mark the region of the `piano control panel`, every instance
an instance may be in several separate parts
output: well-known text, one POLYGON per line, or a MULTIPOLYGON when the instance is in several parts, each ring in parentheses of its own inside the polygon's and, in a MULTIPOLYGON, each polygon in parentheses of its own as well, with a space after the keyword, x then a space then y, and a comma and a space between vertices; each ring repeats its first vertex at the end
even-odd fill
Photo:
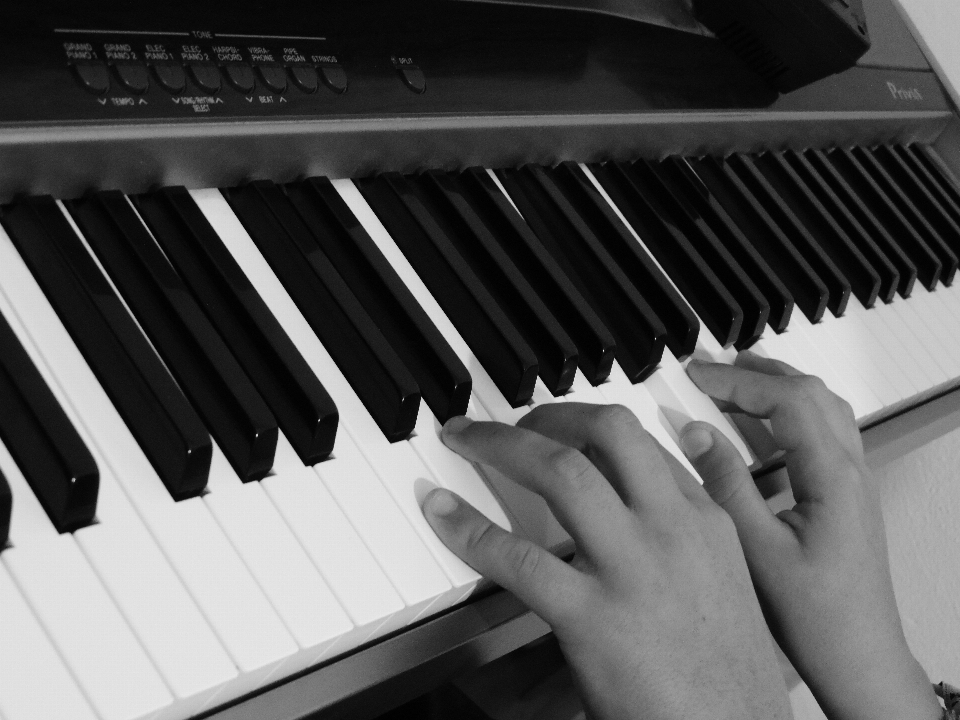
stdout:
POLYGON ((537 7, 430 0, 413 5, 384 2, 279 3, 266 13, 256 3, 190 2, 183 0, 146 7, 108 1, 78 8, 59 0, 41 0, 26 9, 11 5, 0 10, 0 123, 58 123, 184 121, 206 122, 235 118, 364 118, 487 115, 597 114, 731 110, 940 110, 945 107, 942 93, 930 69, 888 59, 827 78, 795 92, 779 95, 730 50, 714 38, 617 17, 537 7))
MULTIPOLYGON (((210 112, 210 106, 225 103, 224 98, 242 96, 247 103, 258 106, 288 103, 290 95, 311 95, 321 90, 340 96, 349 90, 349 75, 340 58, 328 45, 326 37, 295 35, 264 38, 199 31, 132 37, 122 31, 96 30, 86 32, 56 28, 53 33, 63 37, 62 45, 67 64, 81 87, 98 98, 101 105, 117 107, 149 105, 146 96, 153 87, 164 92, 152 94, 160 103, 168 94, 174 103, 200 114, 210 112)), ((426 76, 416 59, 409 55, 390 55, 389 61, 396 71, 397 81, 417 95, 426 91, 426 76)))

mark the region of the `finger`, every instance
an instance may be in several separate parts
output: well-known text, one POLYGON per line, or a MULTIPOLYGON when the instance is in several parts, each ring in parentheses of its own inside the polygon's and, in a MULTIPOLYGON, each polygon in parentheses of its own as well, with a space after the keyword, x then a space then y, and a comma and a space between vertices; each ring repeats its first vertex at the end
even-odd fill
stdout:
POLYGON ((574 610, 583 607, 584 578, 579 572, 537 545, 504 531, 455 494, 443 489, 434 489, 425 497, 423 508, 425 517, 440 539, 450 550, 478 572, 511 592, 552 626, 562 625, 574 610))
POLYGON ((735 365, 746 369, 764 373, 770 375, 780 375, 797 376, 805 374, 799 370, 785 362, 772 358, 762 356, 748 349, 739 352, 735 360, 735 365))
POLYGON ((786 452, 786 460, 795 497, 798 501, 822 499, 832 491, 832 478, 836 478, 838 469, 863 459, 858 430, 848 405, 827 390, 822 381, 812 376, 802 375, 791 376, 771 375, 739 367, 691 362, 687 371, 701 390, 728 406, 732 412, 744 412, 752 416, 770 419, 774 439, 786 452))
POLYGON ((773 514, 761 495, 740 454, 725 436, 714 427, 705 422, 693 422, 686 427, 681 437, 681 447, 702 478, 703 488, 712 500, 726 511, 736 525, 740 539, 748 558, 770 547, 790 539, 791 533, 773 514))
POLYGON ((595 562, 608 558, 616 563, 623 555, 623 539, 631 531, 633 518, 613 488, 596 467, 580 451, 527 429, 494 422, 472 422, 463 416, 450 419, 444 426, 441 437, 446 445, 470 461, 493 467, 525 487, 543 496, 556 518, 575 541, 579 553, 585 553, 595 562))
MULTIPOLYGON (((699 506, 706 502, 712 502, 703 487, 699 478, 692 474, 688 468, 672 453, 661 445, 661 452, 680 491, 692 504, 699 506)), ((695 467, 691 464, 698 477, 699 473, 695 467)))
POLYGON ((653 509, 659 511, 673 506, 682 498, 675 483, 671 482, 672 475, 657 441, 645 430, 635 415, 628 408, 618 405, 602 405, 565 402, 539 406, 522 418, 517 425, 580 451, 590 460, 611 484, 626 504, 635 509, 653 509))

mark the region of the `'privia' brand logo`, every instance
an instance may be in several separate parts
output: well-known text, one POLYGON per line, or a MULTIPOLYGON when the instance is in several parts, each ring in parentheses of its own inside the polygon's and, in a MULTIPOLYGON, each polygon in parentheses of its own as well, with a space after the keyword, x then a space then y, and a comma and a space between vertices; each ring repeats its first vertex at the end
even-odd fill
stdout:
POLYGON ((923 100, 922 94, 920 92, 918 88, 904 88, 898 87, 895 83, 887 81, 887 87, 894 99, 919 102, 923 100))

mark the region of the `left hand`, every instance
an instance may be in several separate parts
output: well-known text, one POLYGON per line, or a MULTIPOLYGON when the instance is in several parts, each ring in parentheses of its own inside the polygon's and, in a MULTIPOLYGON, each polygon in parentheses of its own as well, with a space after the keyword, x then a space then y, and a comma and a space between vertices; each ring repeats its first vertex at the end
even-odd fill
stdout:
POLYGON ((693 719, 782 720, 791 716, 786 690, 731 517, 713 502, 697 481, 642 428, 639 421, 624 407, 560 403, 538 407, 515 426, 453 418, 443 427, 443 442, 467 459, 495 468, 544 497, 556 517, 574 539, 578 551, 570 566, 535 544, 503 531, 454 494, 437 488, 424 499, 424 514, 440 538, 464 561, 514 594, 551 625, 569 662, 589 716, 595 719, 689 720, 693 719))

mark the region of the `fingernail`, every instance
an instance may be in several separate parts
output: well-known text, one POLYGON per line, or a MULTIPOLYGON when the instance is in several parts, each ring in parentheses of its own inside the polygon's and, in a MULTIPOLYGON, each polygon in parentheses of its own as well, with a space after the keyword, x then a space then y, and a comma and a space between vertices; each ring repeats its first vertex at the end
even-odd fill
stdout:
POLYGON ((686 456, 691 460, 697 459, 709 450, 713 445, 714 441, 711 433, 701 427, 691 427, 684 432, 680 440, 681 448, 686 456))
POLYGON ((428 513, 439 517, 443 517, 449 515, 455 511, 458 506, 458 502, 455 496, 450 492, 446 490, 438 488, 430 493, 425 500, 424 507, 428 513))
POLYGON ((473 421, 465 416, 461 415, 452 417, 443 425, 443 433, 449 433, 456 434, 461 432, 471 425, 473 421))

